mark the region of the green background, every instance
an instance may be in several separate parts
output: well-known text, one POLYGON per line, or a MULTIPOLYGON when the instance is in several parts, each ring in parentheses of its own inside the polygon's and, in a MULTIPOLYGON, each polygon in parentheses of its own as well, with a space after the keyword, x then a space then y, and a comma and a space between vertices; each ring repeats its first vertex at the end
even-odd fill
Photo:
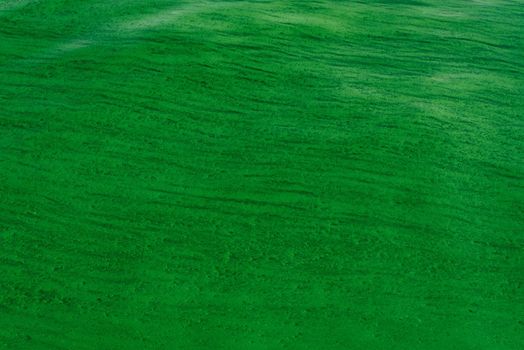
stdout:
POLYGON ((310 1, 0 0, 0 349, 420 349, 524 349, 524 2, 496 0, 310 1))

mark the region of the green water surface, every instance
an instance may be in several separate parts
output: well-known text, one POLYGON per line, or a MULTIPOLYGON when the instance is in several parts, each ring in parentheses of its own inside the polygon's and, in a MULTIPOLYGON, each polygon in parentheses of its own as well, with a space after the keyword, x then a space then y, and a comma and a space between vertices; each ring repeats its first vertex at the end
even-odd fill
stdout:
POLYGON ((130 350, 135 349, 393 349, 524 350, 524 2, 503 0, 301 1, 45 0, 0 0, 0 349, 130 350))

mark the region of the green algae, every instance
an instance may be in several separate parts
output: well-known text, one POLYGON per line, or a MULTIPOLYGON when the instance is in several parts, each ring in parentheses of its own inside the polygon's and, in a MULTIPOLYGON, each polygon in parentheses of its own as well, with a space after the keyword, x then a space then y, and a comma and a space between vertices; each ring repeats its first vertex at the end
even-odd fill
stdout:
POLYGON ((0 349, 279 349, 521 349, 524 345, 523 257, 524 197, 523 174, 524 4, 511 1, 109 1, 0 1, 0 349))

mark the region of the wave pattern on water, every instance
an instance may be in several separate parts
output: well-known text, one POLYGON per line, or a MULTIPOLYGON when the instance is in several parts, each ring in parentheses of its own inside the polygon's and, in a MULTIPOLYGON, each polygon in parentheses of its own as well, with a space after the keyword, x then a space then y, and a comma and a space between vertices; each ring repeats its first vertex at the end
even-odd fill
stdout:
POLYGON ((0 1, 0 348, 129 349, 213 348, 426 349, 519 349, 524 348, 522 282, 524 207, 524 41, 524 6, 518 1, 379 0, 369 1, 250 1, 96 0, 0 1))

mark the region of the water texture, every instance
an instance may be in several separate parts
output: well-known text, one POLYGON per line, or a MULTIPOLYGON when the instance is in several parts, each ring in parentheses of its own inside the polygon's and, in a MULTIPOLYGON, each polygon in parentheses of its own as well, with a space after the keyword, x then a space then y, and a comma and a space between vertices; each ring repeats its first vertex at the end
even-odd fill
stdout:
POLYGON ((524 350, 524 2, 503 0, 296 1, 48 0, 0 0, 0 349, 349 349, 524 350))

